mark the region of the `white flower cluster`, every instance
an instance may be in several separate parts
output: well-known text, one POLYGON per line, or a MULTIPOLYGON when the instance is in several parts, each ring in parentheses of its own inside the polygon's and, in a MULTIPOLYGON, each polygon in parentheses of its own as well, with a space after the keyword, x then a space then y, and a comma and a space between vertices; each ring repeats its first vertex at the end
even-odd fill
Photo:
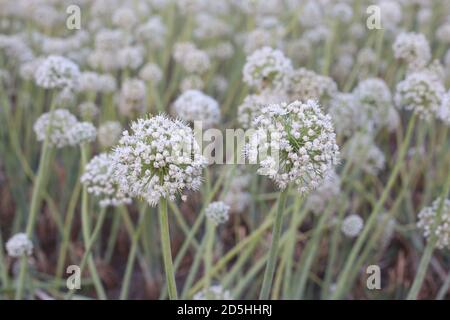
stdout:
POLYGON ((434 201, 430 207, 423 208, 420 212, 418 216, 419 220, 417 223, 418 228, 423 230, 424 237, 428 239, 434 235, 437 238, 436 247, 440 249, 450 248, 450 199, 444 199, 442 210, 439 221, 437 221, 437 216, 439 208, 441 204, 441 198, 439 198, 434 201))
POLYGON ((26 234, 24 233, 17 233, 8 240, 6 244, 6 248, 9 256, 12 257, 20 257, 24 255, 30 256, 32 254, 33 248, 33 244, 26 234))
POLYGON ((397 84, 395 99, 395 102, 398 107, 415 112, 422 118, 428 120, 435 116, 439 109, 440 108, 442 99, 445 93, 445 87, 435 73, 426 69, 421 71, 411 73, 402 81, 397 84))
POLYGON ((364 221, 363 220, 359 215, 355 214, 352 214, 348 216, 342 221, 341 230, 347 237, 353 238, 359 235, 364 225, 364 221))
POLYGON ((163 78, 163 74, 161 69, 157 64, 151 63, 147 63, 147 64, 143 66, 141 70, 139 72, 139 76, 142 80, 149 81, 153 84, 155 85, 159 83, 162 79, 163 78))
POLYGON ((260 115, 261 110, 265 107, 272 104, 277 104, 287 100, 286 94, 278 93, 266 90, 258 94, 251 94, 245 97, 242 103, 238 108, 238 121, 241 126, 245 129, 251 128, 252 122, 256 117, 260 115))
POLYGON ((72 89, 76 89, 79 82, 80 72, 78 67, 75 63, 68 59, 60 56, 50 55, 52 56, 47 57, 37 69, 35 73, 35 81, 37 85, 47 89, 51 89, 55 88, 62 89, 67 88, 72 89))
POLYGON ((259 91, 266 89, 276 89, 274 90, 286 89, 289 83, 289 80, 292 69, 291 61, 287 58, 284 55, 280 50, 273 49, 269 47, 264 47, 257 50, 248 56, 243 70, 243 79, 245 83, 259 91))
POLYGON ((394 55, 397 59, 403 59, 408 65, 409 70, 417 70, 422 68, 427 65, 431 58, 431 51, 430 46, 425 36, 422 34, 411 32, 409 33, 402 33, 398 35, 393 45, 394 55))
POLYGON ((107 121, 99 126, 98 133, 98 139, 101 146, 107 148, 112 146, 117 143, 120 138, 122 131, 122 127, 119 121, 107 121))
POLYGON ((317 189, 312 192, 308 195, 306 203, 306 207, 314 213, 319 214, 323 213, 328 203, 339 196, 341 189, 341 181, 339 176, 333 171, 333 173, 329 175, 317 189))
POLYGON ((303 68, 298 68, 290 74, 288 92, 291 101, 296 100, 300 100, 305 101, 309 99, 313 99, 321 102, 322 103, 334 95, 337 91, 337 86, 333 79, 328 77, 317 74, 313 71, 303 68))
POLYGON ((377 175, 380 171, 384 169, 385 165, 385 158, 384 154, 375 144, 372 136, 366 133, 357 133, 349 140, 347 142, 342 151, 343 156, 346 160, 351 162, 358 166, 367 173, 371 175, 377 175))
POLYGON ((190 90, 203 90, 205 86, 205 84, 201 77, 195 74, 192 74, 187 76, 183 79, 182 80, 180 84, 180 91, 183 92, 190 90))
POLYGON ((200 91, 196 90, 189 90, 184 92, 181 96, 179 96, 173 104, 173 112, 176 116, 185 121, 190 122, 198 121, 202 122, 203 128, 210 128, 218 124, 220 120, 220 110, 219 105, 216 100, 200 91))
POLYGON ((79 85, 77 89, 78 92, 97 92, 110 93, 116 90, 117 85, 115 79, 112 75, 108 74, 99 74, 95 72, 88 71, 86 72, 82 72, 79 79, 79 85))
POLYGON ((193 300, 233 300, 233 299, 230 292, 229 291, 224 289, 221 285, 214 285, 197 293, 193 296, 193 300))
POLYGON ((438 117, 446 124, 449 126, 450 126, 450 91, 449 91, 443 95, 441 104, 437 113, 438 117))
POLYGON ((151 205, 156 205, 161 197, 173 200, 177 194, 186 189, 197 190, 201 184, 201 174, 208 161, 201 155, 201 150, 194 137, 192 129, 179 120, 172 120, 163 115, 159 115, 148 119, 139 119, 131 124, 131 134, 125 130, 123 135, 113 153, 114 161, 114 173, 121 191, 130 194, 130 196, 143 198, 151 205))
POLYGON ((330 116, 324 114, 317 103, 311 99, 306 102, 296 101, 289 104, 284 103, 263 108, 261 115, 255 119, 254 125, 257 129, 246 149, 247 155, 250 161, 255 161, 259 156, 259 165, 258 174, 267 175, 274 180, 281 189, 286 188, 290 182, 295 184, 301 193, 305 193, 318 187, 326 177, 330 175, 339 158, 339 149, 336 143, 336 137, 330 116))
POLYGON ((119 98, 119 109, 120 113, 126 116, 131 116, 135 112, 140 113, 144 111, 146 100, 146 89, 145 84, 142 80, 133 78, 133 79, 126 79, 122 86, 119 98))
POLYGON ((246 191, 250 184, 251 178, 251 174, 245 174, 242 169, 238 169, 236 176, 231 179, 229 187, 223 199, 224 203, 230 206, 230 213, 241 213, 250 206, 252 199, 250 192, 246 191))
POLYGON ((354 94, 350 93, 337 93, 330 102, 329 110, 328 110, 336 129, 336 134, 348 137, 361 129, 367 128, 370 121, 367 114, 362 108, 354 94))
POLYGON ((204 51, 197 48, 193 43, 187 42, 183 42, 175 44, 174 49, 173 56, 175 61, 181 64, 186 71, 190 73, 202 74, 206 72, 210 67, 211 63, 208 54, 204 51))
POLYGON ((67 146, 72 146, 92 141, 96 138, 96 129, 91 123, 85 122, 78 122, 75 116, 65 109, 57 109, 52 112, 45 113, 38 118, 35 123, 33 128, 36 134, 38 141, 44 141, 48 132, 49 144, 57 148, 61 148, 67 146))
POLYGON ((81 177, 81 183, 86 185, 88 193, 90 193, 99 198, 99 203, 101 207, 114 206, 131 203, 131 198, 129 198, 127 194, 119 190, 118 186, 114 179, 113 163, 113 159, 111 155, 106 153, 102 153, 91 159, 84 169, 84 173, 81 177))
POLYGON ((205 210, 205 213, 206 217, 216 225, 219 225, 224 223, 228 221, 229 217, 229 214, 230 206, 221 201, 216 201, 218 202, 213 202, 208 205, 205 210))

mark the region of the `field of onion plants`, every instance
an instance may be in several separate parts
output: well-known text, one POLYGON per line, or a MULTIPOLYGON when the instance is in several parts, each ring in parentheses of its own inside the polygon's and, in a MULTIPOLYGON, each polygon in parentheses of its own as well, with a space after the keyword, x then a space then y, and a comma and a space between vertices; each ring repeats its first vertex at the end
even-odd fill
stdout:
POLYGON ((60 300, 85 299, 443 299, 450 297, 450 3, 446 0, 90 0, 2 0, 0 10, 0 299, 60 300))

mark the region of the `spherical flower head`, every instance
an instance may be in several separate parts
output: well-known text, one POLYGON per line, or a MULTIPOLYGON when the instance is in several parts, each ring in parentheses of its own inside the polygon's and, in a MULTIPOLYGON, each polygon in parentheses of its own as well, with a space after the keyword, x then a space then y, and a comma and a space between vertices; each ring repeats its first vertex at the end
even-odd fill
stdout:
POLYGON ((214 285, 197 293, 193 296, 193 300, 233 300, 229 291, 224 289, 221 285, 214 285))
POLYGON ((97 135, 97 131, 95 127, 92 123, 88 122, 77 122, 73 127, 68 130, 67 134, 69 138, 70 144, 71 145, 83 145, 81 144, 89 143, 95 141, 97 135))
POLYGON ((119 109, 120 113, 127 116, 131 116, 135 112, 141 113, 145 107, 146 89, 145 83, 141 79, 128 79, 123 83, 120 94, 119 99, 119 109))
POLYGON ((113 163, 113 159, 111 155, 106 153, 103 153, 96 156, 87 164, 81 177, 81 183, 86 186, 87 192, 92 194, 99 199, 99 203, 101 207, 114 206, 131 203, 131 198, 125 193, 120 190, 114 177, 113 163))
POLYGON ((289 104, 284 103, 270 106, 263 109, 261 115, 255 119, 254 126, 256 130, 252 136, 250 144, 246 148, 247 156, 252 162, 259 158, 259 174, 266 175, 273 179, 281 189, 286 188, 290 183, 294 184, 300 193, 305 193, 318 187, 333 171, 334 167, 339 161, 339 149, 336 143, 336 137, 330 116, 324 114, 317 103, 311 99, 306 102, 296 101, 289 104))
POLYGON ((340 193, 341 189, 341 181, 339 176, 333 171, 333 173, 329 175, 317 189, 312 192, 308 195, 306 203, 306 207, 314 213, 316 214, 320 214, 324 212, 328 203, 338 197, 340 193))
MULTIPOLYGON (((368 78, 358 83, 353 92, 360 105, 361 112, 366 112, 367 117, 376 128, 383 126, 386 122, 389 110, 392 106, 392 96, 388 86, 387 85, 384 80, 377 78, 368 78)), ((368 131, 370 131, 371 127, 367 127, 368 131)))
POLYGON ((116 144, 120 138, 122 131, 122 127, 119 121, 107 121, 99 126, 98 133, 98 138, 99 142, 102 147, 107 148, 112 146, 116 144))
POLYGON ((81 103, 78 107, 81 115, 84 119, 85 118, 91 119, 95 117, 99 114, 99 109, 97 105, 93 102, 89 101, 88 101, 81 103))
POLYGON ((328 77, 316 74, 315 72, 304 68, 300 68, 290 73, 288 93, 291 100, 301 100, 305 101, 309 99, 317 100, 323 102, 333 96, 337 91, 337 86, 333 79, 328 77))
POLYGON ((450 42, 450 23, 448 23, 441 25, 436 31, 436 38, 441 42, 445 44, 449 44, 450 42))
POLYGON ((394 1, 383 0, 377 4, 380 8, 382 20, 382 25, 389 30, 396 30, 398 25, 402 20, 403 16, 402 15, 402 7, 398 2, 394 1))
POLYGON ((133 197, 138 197, 143 199, 153 206, 157 204, 161 198, 172 200, 185 189, 196 190, 201 186, 201 174, 208 161, 202 156, 200 148, 195 139, 192 129, 181 121, 177 120, 172 120, 163 115, 159 115, 148 119, 139 119, 131 124, 131 132, 124 131, 118 145, 113 151, 114 163, 114 174, 121 191, 129 194, 133 197))
POLYGON ((139 72, 139 76, 142 80, 149 81, 153 84, 157 84, 162 80, 163 74, 161 69, 157 64, 151 63, 147 63, 139 72))
POLYGON ((287 99, 286 95, 275 92, 265 90, 259 94, 251 94, 245 97, 243 102, 238 108, 238 121, 243 128, 246 129, 251 128, 252 123, 255 118, 260 115, 262 109, 267 106, 272 104, 281 103, 287 99))
POLYGON ((364 225, 364 221, 363 220, 360 216, 356 214, 354 214, 347 216, 343 221, 341 227, 341 231, 348 237, 353 238, 359 235, 362 230, 364 225))
POLYGON ((17 233, 7 241, 6 245, 6 249, 10 257, 20 257, 25 255, 29 257, 32 253, 33 249, 33 244, 26 234, 24 233, 17 233))
POLYGON ((123 48, 118 51, 117 56, 118 62, 121 68, 125 69, 128 68, 134 70, 135 70, 140 67, 143 62, 144 58, 143 55, 143 51, 141 47, 132 46, 128 46, 123 48))
POLYGON ((408 75, 405 80, 401 81, 397 86, 395 98, 396 105, 401 108, 412 111, 419 115, 422 119, 429 120, 436 115, 437 111, 438 111, 445 93, 445 89, 439 78, 433 73, 427 70, 422 70, 424 71, 415 72, 408 75))
POLYGON ((174 103, 172 109, 175 115, 181 119, 188 122, 201 121, 203 128, 210 128, 216 125, 220 122, 220 110, 219 105, 216 100, 200 91, 196 90, 188 90, 178 97, 174 103))
POLYGON ((423 208, 420 212, 418 216, 419 220, 417 223, 418 228, 422 229, 424 237, 428 239, 431 237, 436 237, 436 247, 440 249, 450 248, 450 199, 443 199, 442 208, 439 221, 438 220, 438 215, 442 200, 440 197, 433 202, 431 206, 423 208))
POLYGON ((205 88, 205 84, 202 78, 199 76, 195 74, 191 74, 182 79, 180 85, 180 90, 181 92, 185 92, 191 90, 202 90, 205 88))
POLYGON ((287 88, 290 74, 292 71, 291 61, 279 50, 268 47, 264 47, 257 50, 247 57, 246 63, 243 70, 243 80, 248 85, 258 90, 262 90, 266 88, 270 88, 278 90, 287 88))
POLYGON ((398 35, 393 45, 394 55, 397 59, 401 59, 407 62, 409 70, 416 70, 425 67, 431 59, 431 51, 430 46, 425 36, 421 34, 410 32, 412 33, 402 33, 398 35))
POLYGON ((223 202, 219 201, 217 202, 213 202, 208 205, 205 210, 206 217, 216 225, 219 225, 224 223, 228 221, 229 217, 229 212, 230 208, 231 207, 226 204, 223 202))
POLYGON ((446 125, 450 126, 450 91, 449 91, 443 95, 441 104, 438 110, 437 114, 439 119, 443 121, 446 125))
POLYGON ((343 149, 343 157, 349 161, 358 166, 366 173, 372 175, 377 175, 385 166, 385 156, 383 152, 374 144, 373 137, 368 134, 364 133, 357 133, 349 140, 347 142, 343 149))
POLYGON ((37 137, 37 140, 43 142, 45 139, 48 131, 49 137, 49 144, 54 147, 61 148, 72 144, 72 136, 68 134, 69 132, 78 122, 75 116, 71 114, 68 110, 64 109, 58 109, 51 112, 45 113, 38 118, 35 123, 33 127, 37 137))
POLYGON ((52 56, 47 57, 37 69, 35 73, 35 81, 38 86, 48 89, 51 89, 55 88, 60 89, 68 88, 72 89, 77 88, 80 75, 80 72, 78 67, 75 63, 68 59, 60 56, 50 55, 52 56))
POLYGON ((363 128, 371 127, 367 112, 361 111, 361 106, 353 93, 339 93, 334 95, 332 100, 330 101, 329 112, 335 126, 336 134, 348 137, 352 135, 357 131, 363 128))
POLYGON ((126 29, 130 29, 136 24, 138 20, 135 13, 132 9, 131 7, 122 7, 115 10, 113 16, 112 15, 112 20, 113 24, 121 28, 126 29))

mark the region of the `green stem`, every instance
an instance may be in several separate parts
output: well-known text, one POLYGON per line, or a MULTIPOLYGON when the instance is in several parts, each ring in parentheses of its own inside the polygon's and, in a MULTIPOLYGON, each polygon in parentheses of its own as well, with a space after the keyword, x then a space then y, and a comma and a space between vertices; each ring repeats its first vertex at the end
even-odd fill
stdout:
POLYGON ((170 241, 169 226, 168 219, 167 200, 163 198, 160 203, 160 211, 159 215, 160 229, 163 258, 166 277, 168 293, 171 300, 177 300, 177 292, 172 258, 170 241))
POLYGON ((269 296, 274 274, 276 261, 277 260, 278 246, 281 234, 282 225, 283 217, 283 213, 288 193, 288 188, 287 188, 281 192, 278 202, 278 207, 274 226, 273 226, 271 247, 269 253, 269 258, 266 267, 262 287, 260 294, 260 300, 268 300, 269 296))

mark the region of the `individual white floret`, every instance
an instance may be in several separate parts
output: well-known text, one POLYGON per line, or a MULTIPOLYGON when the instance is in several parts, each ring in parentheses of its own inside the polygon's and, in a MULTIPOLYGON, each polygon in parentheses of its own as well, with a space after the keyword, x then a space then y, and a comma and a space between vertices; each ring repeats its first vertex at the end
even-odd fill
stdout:
POLYGON ((6 249, 10 257, 20 257, 25 255, 29 257, 32 253, 33 249, 33 244, 26 234, 24 233, 17 233, 9 239, 6 243, 6 249))
POLYGON ((343 220, 341 227, 341 231, 348 237, 353 238, 359 235, 362 230, 364 223, 363 219, 358 215, 357 214, 353 214, 348 216, 343 220))

